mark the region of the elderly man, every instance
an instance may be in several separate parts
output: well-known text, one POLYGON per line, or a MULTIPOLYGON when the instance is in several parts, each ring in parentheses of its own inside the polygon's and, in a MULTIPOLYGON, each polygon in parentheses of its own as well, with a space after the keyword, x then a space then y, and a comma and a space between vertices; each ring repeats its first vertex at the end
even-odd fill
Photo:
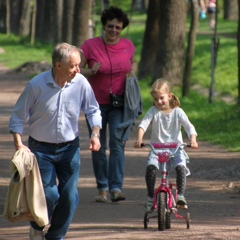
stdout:
POLYGON ((81 111, 85 113, 92 129, 92 134, 90 138, 90 142, 89 149, 97 152, 100 148, 99 134, 101 126, 101 114, 92 89, 87 80, 80 72, 79 66, 81 61, 79 49, 66 43, 59 43, 54 49, 52 56, 52 60, 53 68, 36 76, 29 82, 19 98, 13 111, 10 121, 10 132, 13 134, 15 149, 26 148, 34 153, 37 159, 41 175, 47 203, 50 226, 44 237, 44 229, 38 226, 35 222, 31 222, 30 231, 29 235, 31 240, 38 239, 47 239, 62 240, 66 234, 74 214, 79 202, 78 192, 77 188, 80 168, 80 158, 79 135, 78 121, 81 111), (27 121, 29 125, 29 132, 28 147, 22 143, 21 135, 23 134, 24 126, 27 121))

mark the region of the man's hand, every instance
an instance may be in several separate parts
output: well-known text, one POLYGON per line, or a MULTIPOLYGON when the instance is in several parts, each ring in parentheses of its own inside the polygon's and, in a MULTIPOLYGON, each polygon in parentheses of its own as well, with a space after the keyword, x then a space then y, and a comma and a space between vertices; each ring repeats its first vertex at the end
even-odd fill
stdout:
POLYGON ((20 149, 20 148, 24 148, 29 152, 31 152, 31 150, 26 146, 22 143, 21 135, 18 133, 12 133, 13 135, 15 149, 16 151, 20 149))
POLYGON ((90 149, 92 151, 99 151, 99 150, 101 147, 100 141, 99 137, 95 136, 92 136, 90 140, 89 150, 90 149))

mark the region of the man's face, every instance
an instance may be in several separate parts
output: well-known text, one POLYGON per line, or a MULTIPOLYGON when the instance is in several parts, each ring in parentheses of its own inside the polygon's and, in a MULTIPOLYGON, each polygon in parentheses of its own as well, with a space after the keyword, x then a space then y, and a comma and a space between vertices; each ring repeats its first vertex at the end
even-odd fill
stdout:
POLYGON ((75 77, 76 73, 79 73, 80 71, 79 65, 81 61, 80 56, 81 55, 77 52, 76 52, 72 54, 68 61, 63 60, 59 65, 59 68, 62 79, 63 77, 66 81, 70 81, 75 77))

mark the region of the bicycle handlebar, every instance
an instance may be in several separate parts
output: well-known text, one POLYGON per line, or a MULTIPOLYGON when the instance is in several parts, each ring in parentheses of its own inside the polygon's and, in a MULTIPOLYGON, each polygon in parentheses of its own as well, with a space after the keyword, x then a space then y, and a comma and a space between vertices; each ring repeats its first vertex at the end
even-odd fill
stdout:
POLYGON ((191 147, 191 144, 184 143, 180 144, 181 143, 149 143, 145 144, 143 143, 142 142, 141 147, 150 146, 152 150, 152 152, 156 155, 158 155, 158 152, 156 152, 156 149, 164 149, 175 148, 175 151, 170 155, 173 156, 174 156, 180 147, 184 146, 191 147))

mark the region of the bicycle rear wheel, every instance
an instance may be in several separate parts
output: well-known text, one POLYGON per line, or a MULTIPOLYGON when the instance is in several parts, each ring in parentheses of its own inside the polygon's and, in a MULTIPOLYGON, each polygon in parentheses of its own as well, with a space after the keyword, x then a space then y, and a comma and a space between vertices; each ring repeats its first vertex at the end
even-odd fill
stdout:
POLYGON ((162 231, 166 229, 166 214, 167 198, 167 193, 165 192, 160 192, 158 195, 158 227, 159 231, 162 231))

